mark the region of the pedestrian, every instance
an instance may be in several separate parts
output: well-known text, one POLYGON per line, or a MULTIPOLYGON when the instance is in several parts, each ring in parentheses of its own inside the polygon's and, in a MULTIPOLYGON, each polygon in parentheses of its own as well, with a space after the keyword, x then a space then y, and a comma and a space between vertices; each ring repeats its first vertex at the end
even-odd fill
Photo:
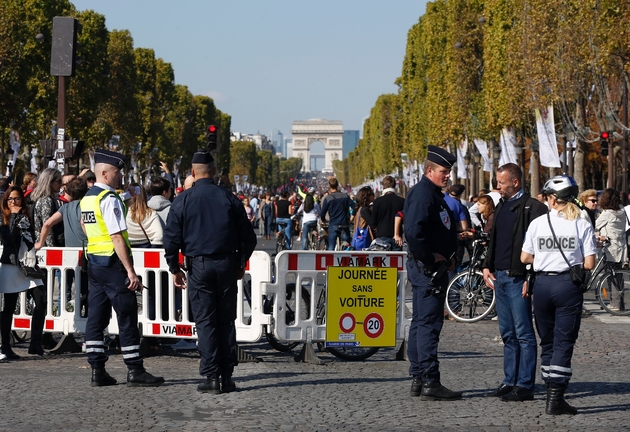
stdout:
POLYGON ((272 202, 270 193, 266 193, 263 200, 259 206, 260 220, 263 221, 263 231, 265 239, 268 240, 270 239, 270 235, 273 231, 272 226, 274 222, 274 207, 272 202))
POLYGON ((150 208, 147 203, 147 195, 144 187, 140 187, 137 192, 130 200, 126 219, 128 239, 132 248, 155 248, 162 247, 163 241, 163 223, 157 211, 150 208))
POLYGON ((172 191, 171 183, 166 179, 162 177, 155 177, 151 180, 150 189, 151 196, 147 203, 148 208, 155 210, 163 224, 163 226, 166 222, 171 203, 172 191))
MULTIPOLYGON (((72 247, 85 248, 87 244, 87 238, 82 228, 81 219, 80 200, 84 197, 88 190, 87 183, 84 178, 79 177, 75 177, 69 181, 65 187, 69 202, 58 209, 43 225, 40 234, 40 239, 35 245, 35 249, 38 250, 45 246, 45 241, 55 225, 63 222, 64 230, 64 243, 66 247, 72 247)), ((83 274, 81 278, 81 284, 80 288, 81 298, 81 303, 83 310, 82 316, 87 316, 88 309, 87 300, 88 285, 87 280, 87 274, 83 274)), ((68 302, 72 289, 72 283, 74 279, 74 270, 68 270, 66 289, 68 302)))
POLYGON ((303 214, 301 231, 297 241, 302 241, 302 250, 307 250, 308 248, 307 241, 309 230, 316 230, 320 211, 319 204, 315 202, 313 195, 309 192, 305 197, 302 204, 298 210, 298 214, 303 214))
POLYGON ((382 195, 373 202, 370 226, 376 238, 390 245, 392 250, 397 251, 403 250, 395 241, 394 219, 396 214, 404 208, 405 199, 401 197, 395 191, 396 181, 393 177, 388 175, 383 178, 382 183, 382 195))
POLYGON ((85 334, 88 362, 92 369, 91 386, 105 386, 114 385, 118 382, 104 369, 108 357, 105 353, 104 330, 109 324, 112 306, 116 313, 118 321, 120 343, 123 360, 127 367, 127 386, 132 387, 148 387, 161 385, 164 381, 163 377, 154 376, 145 370, 140 352, 140 336, 138 328, 138 309, 136 291, 142 290, 142 283, 134 271, 127 231, 126 217, 126 209, 121 199, 114 191, 120 184, 122 177, 121 169, 125 166, 124 156, 115 152, 104 150, 96 150, 94 156, 96 181, 80 203, 83 223, 88 240, 87 247, 89 287, 88 301, 90 312, 87 320, 85 334))
POLYGON ((37 183, 37 173, 28 172, 24 174, 22 185, 22 189, 25 199, 33 191, 37 183))
POLYGON ((409 373, 413 378, 411 389, 411 396, 419 396, 426 400, 453 400, 462 398, 462 393, 450 390, 441 384, 438 357, 439 337, 443 326, 445 294, 448 281, 446 270, 453 268, 454 262, 453 258, 457 247, 457 233, 452 213, 445 202, 441 189, 447 185, 452 167, 457 158, 445 150, 435 146, 429 145, 422 178, 408 193, 404 208, 405 222, 405 234, 408 246, 407 271, 413 290, 413 312, 409 335, 408 355, 410 363, 409 373))
MULTIPOLYGON (((606 260, 612 264, 614 268, 620 268, 627 262, 626 217, 626 213, 621 207, 621 201, 619 193, 615 189, 609 188, 603 191, 599 199, 599 206, 601 212, 595 223, 595 231, 601 240, 609 239, 610 243, 606 252, 606 260)), ((622 293, 614 289, 610 290, 611 300, 611 309, 616 310, 626 310, 630 305, 625 305, 625 300, 622 293)))
POLYGON ((589 219, 592 225, 595 226, 595 222, 598 214, 598 200, 597 191, 593 189, 589 189, 582 192, 579 196, 576 202, 582 211, 582 218, 589 219))
POLYGON ((207 380, 198 385, 198 391, 216 394, 234 391, 236 387, 232 377, 234 368, 238 363, 235 323, 237 308, 237 281, 243 278, 246 264, 256 246, 256 236, 242 204, 231 192, 215 184, 212 179, 215 173, 214 159, 207 150, 201 149, 194 154, 192 160, 192 172, 195 179, 195 186, 179 195, 172 204, 165 231, 164 239, 165 257, 176 287, 183 289, 188 285, 189 296, 198 336, 198 350, 201 356, 199 371, 207 380), (180 266, 179 257, 180 251, 185 256, 187 272, 186 277, 180 266))
POLYGON ((461 184, 454 184, 444 193, 445 197, 445 201, 453 213, 455 219, 457 230, 460 235, 458 237, 458 245, 456 255, 455 269, 449 273, 449 279, 452 279, 462 263, 466 250, 469 256, 473 255, 472 244, 468 239, 461 235, 469 230, 472 226, 470 215, 468 209, 461 201, 461 196, 465 190, 465 186, 461 184))
POLYGON ((46 293, 42 280, 26 277, 22 272, 17 264, 19 258, 19 251, 22 241, 29 249, 33 247, 34 232, 30 221, 29 210, 20 187, 11 186, 4 194, 0 203, 1 216, 0 235, 3 247, 0 259, 0 291, 4 296, 3 310, 0 316, 1 354, 8 360, 16 360, 20 358, 11 348, 11 329, 15 309, 20 291, 30 290, 37 304, 31 322, 31 344, 28 349, 29 354, 44 355, 41 343, 46 304, 46 293))
POLYGON ((323 200, 320 217, 323 223, 326 223, 326 215, 329 219, 328 224, 328 250, 335 250, 337 238, 341 238, 341 242, 350 245, 351 241, 351 237, 349 229, 350 219, 350 214, 354 212, 355 204, 350 198, 347 193, 339 191, 339 185, 338 181, 335 177, 331 177, 328 182, 330 194, 323 200))
POLYGON ((526 233, 520 260, 525 264, 532 264, 536 277, 533 289, 534 316, 541 347, 541 368, 542 378, 547 386, 546 413, 551 415, 564 414, 576 414, 577 410, 564 400, 564 395, 572 374, 571 360, 579 331, 582 312, 583 295, 580 284, 576 284, 572 279, 571 272, 579 273, 576 267, 591 271, 595 265, 596 248, 591 224, 580 217, 580 208, 573 202, 578 196, 578 187, 573 178, 561 174, 547 181, 543 190, 550 208, 550 212, 533 220, 526 233))
POLYGON ((284 231, 286 236, 287 248, 289 250, 291 249, 292 237, 292 221, 291 217, 293 214, 293 204, 289 200, 289 193, 285 190, 281 195, 279 200, 275 203, 275 218, 277 225, 278 235, 282 235, 282 228, 279 224, 285 224, 284 231))
POLYGON ((490 396, 500 397, 504 401, 516 401, 533 400, 537 351, 535 335, 532 320, 531 298, 523 294, 526 290, 525 282, 526 268, 520 259, 524 235, 531 221, 547 212, 547 206, 525 192, 522 187, 522 171, 516 164, 508 163, 498 168, 496 176, 498 188, 503 199, 495 209, 493 226, 490 233, 486 258, 482 265, 485 284, 495 290, 496 306, 500 333, 504 346, 504 371, 505 377, 502 383, 490 396))

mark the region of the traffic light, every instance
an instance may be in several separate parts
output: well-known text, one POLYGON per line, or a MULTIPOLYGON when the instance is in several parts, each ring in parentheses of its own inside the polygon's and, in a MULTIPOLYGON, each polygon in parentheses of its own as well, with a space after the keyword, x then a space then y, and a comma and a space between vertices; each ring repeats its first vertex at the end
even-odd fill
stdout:
POLYGON ((76 55, 77 45, 77 33, 81 32, 82 26, 77 20, 71 17, 60 17, 58 16, 53 18, 52 50, 51 51, 51 66, 50 73, 54 76, 74 76, 77 57, 76 55))
POLYGON ((607 131, 602 131, 600 134, 600 154, 603 156, 608 156, 609 146, 610 133, 607 131))
POLYGON ((295 178, 291 177, 289 179, 291 185, 293 185, 294 179, 295 178))
POLYGON ((206 129, 206 145, 209 151, 212 151, 217 150, 218 140, 218 127, 214 125, 208 125, 206 129))

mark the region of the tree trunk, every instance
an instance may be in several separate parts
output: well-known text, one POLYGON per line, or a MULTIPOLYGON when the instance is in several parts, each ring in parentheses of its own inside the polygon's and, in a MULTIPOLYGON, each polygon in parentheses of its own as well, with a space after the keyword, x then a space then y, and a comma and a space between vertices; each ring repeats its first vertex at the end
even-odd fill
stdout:
MULTIPOLYGON (((584 157, 585 153, 584 149, 585 143, 580 139, 580 133, 576 133, 576 138, 575 143, 576 147, 575 156, 573 162, 573 176, 578 186, 580 191, 585 190, 584 165, 584 157)), ((585 116, 584 101, 581 97, 576 104, 576 127, 578 132, 584 130, 585 126, 585 116)))

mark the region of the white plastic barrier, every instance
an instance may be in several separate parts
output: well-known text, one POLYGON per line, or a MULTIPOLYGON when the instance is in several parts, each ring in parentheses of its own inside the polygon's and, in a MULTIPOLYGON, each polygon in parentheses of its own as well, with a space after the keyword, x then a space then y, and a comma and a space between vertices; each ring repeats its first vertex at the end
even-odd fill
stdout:
POLYGON ((372 267, 394 267, 398 269, 397 291, 399 300, 397 311, 396 335, 398 340, 406 340, 412 319, 406 315, 406 304, 411 296, 411 291, 406 289, 405 252, 366 252, 284 251, 277 255, 275 260, 276 272, 276 283, 263 283, 263 293, 268 297, 273 296, 274 337, 282 341, 324 341, 326 333, 324 296, 327 280, 327 268, 333 266, 372 267))
MULTIPOLYGON (((149 290, 144 290, 142 298, 142 309, 139 313, 139 320, 143 336, 184 338, 197 339, 196 327, 191 315, 185 289, 182 293, 181 300, 176 297, 180 290, 174 287, 172 277, 169 272, 162 249, 133 249, 134 267, 138 275, 142 276, 144 286, 155 285, 155 295, 149 293, 149 290), (150 316, 149 309, 151 299, 155 305, 154 316, 150 316), (167 300, 165 306, 163 299, 167 300)), ((271 324, 271 315, 263 314, 261 283, 270 280, 270 256, 264 251, 255 251, 247 264, 244 278, 238 282, 236 332, 237 342, 258 342, 262 337, 264 326, 271 324)))
MULTIPOLYGON (((152 290, 144 289, 139 300, 139 313, 138 320, 142 336, 152 336, 196 339, 196 329, 190 313, 186 289, 182 292, 173 286, 173 281, 165 261, 163 249, 133 249, 134 269, 141 278, 145 287, 151 286, 152 290), (148 312, 154 310, 154 315, 148 312)), ((86 317, 81 317, 82 308, 80 290, 82 273, 80 267, 82 250, 78 248, 44 248, 37 253, 40 267, 47 269, 47 310, 44 328, 44 332, 59 332, 66 335, 78 332, 85 332, 86 317), (74 310, 69 312, 66 307, 66 287, 73 290, 74 310), (56 291, 60 291, 61 304, 55 305, 59 297, 54 295, 56 291)), ((238 342, 255 342, 261 339, 265 325, 271 324, 271 316, 263 313, 261 283, 271 280, 270 257, 266 252, 255 251, 247 264, 245 277, 238 284, 236 332, 238 342)), ((13 330, 30 330, 31 325, 32 305, 27 305, 26 293, 21 293, 18 301, 20 313, 14 315, 13 330)), ((111 334, 118 334, 119 330, 115 313, 112 308, 112 317, 106 331, 111 334)))

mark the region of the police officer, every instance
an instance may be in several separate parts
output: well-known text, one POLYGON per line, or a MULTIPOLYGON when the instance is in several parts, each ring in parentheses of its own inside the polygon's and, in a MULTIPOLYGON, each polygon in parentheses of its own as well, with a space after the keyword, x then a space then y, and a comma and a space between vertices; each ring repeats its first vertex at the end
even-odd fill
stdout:
POLYGON ((255 233, 242 204, 231 192, 215 184, 212 179, 215 173, 214 160, 206 150, 199 150, 192 157, 192 172, 196 185, 178 195, 171 206, 164 234, 165 257, 174 279, 175 287, 186 288, 186 278, 179 264, 179 250, 186 257, 187 277, 189 296, 198 336, 198 349, 201 355, 200 374, 208 378, 198 386, 198 391, 216 394, 233 391, 235 387, 232 377, 234 367, 238 363, 235 325, 237 302, 237 280, 242 279, 246 263, 253 252, 257 242, 255 233))
POLYGON ((427 159, 424 165, 425 173, 419 183, 411 189, 404 204, 405 230, 409 255, 406 263, 409 279, 413 288, 413 315, 409 335, 408 355, 410 362, 410 373, 413 377, 410 396, 419 396, 426 400, 452 400, 462 398, 462 393, 449 390, 440 383, 439 362, 437 356, 439 337, 443 324, 445 293, 448 282, 447 270, 454 264, 452 258, 457 248, 457 234, 452 212, 445 202, 441 189, 447 185, 452 167, 457 158, 440 147, 429 145, 427 159), (441 274, 433 277, 436 272, 441 274))
POLYGON ((109 324, 112 306, 117 315, 120 342, 123 359, 128 368, 127 385, 131 387, 160 386, 165 380, 145 371, 140 353, 140 336, 138 328, 138 316, 136 292, 142 289, 142 285, 133 268, 130 246, 127 235, 126 210, 124 203, 113 189, 119 187, 122 177, 121 170, 124 166, 124 158, 121 154, 104 150, 97 150, 94 155, 96 182, 80 202, 82 221, 88 240, 87 249, 89 286, 88 302, 90 311, 86 326, 86 351, 92 370, 91 386, 105 386, 114 385, 118 382, 106 372, 104 365, 108 358, 105 352, 104 336, 103 331, 109 324))
POLYGON ((551 210, 549 214, 541 216, 532 221, 526 233, 521 255, 521 261, 526 264, 533 264, 533 269, 536 273, 533 301, 536 327, 540 338, 542 379, 547 383, 546 413, 554 415, 559 414, 576 414, 577 410, 564 400, 564 393, 572 374, 571 360, 580 325, 583 297, 580 287, 571 280, 570 267, 581 264, 586 271, 594 268, 596 250, 593 229, 589 222, 580 217, 580 210, 574 202, 578 193, 578 187, 572 177, 561 175, 548 180, 543 189, 551 210))

